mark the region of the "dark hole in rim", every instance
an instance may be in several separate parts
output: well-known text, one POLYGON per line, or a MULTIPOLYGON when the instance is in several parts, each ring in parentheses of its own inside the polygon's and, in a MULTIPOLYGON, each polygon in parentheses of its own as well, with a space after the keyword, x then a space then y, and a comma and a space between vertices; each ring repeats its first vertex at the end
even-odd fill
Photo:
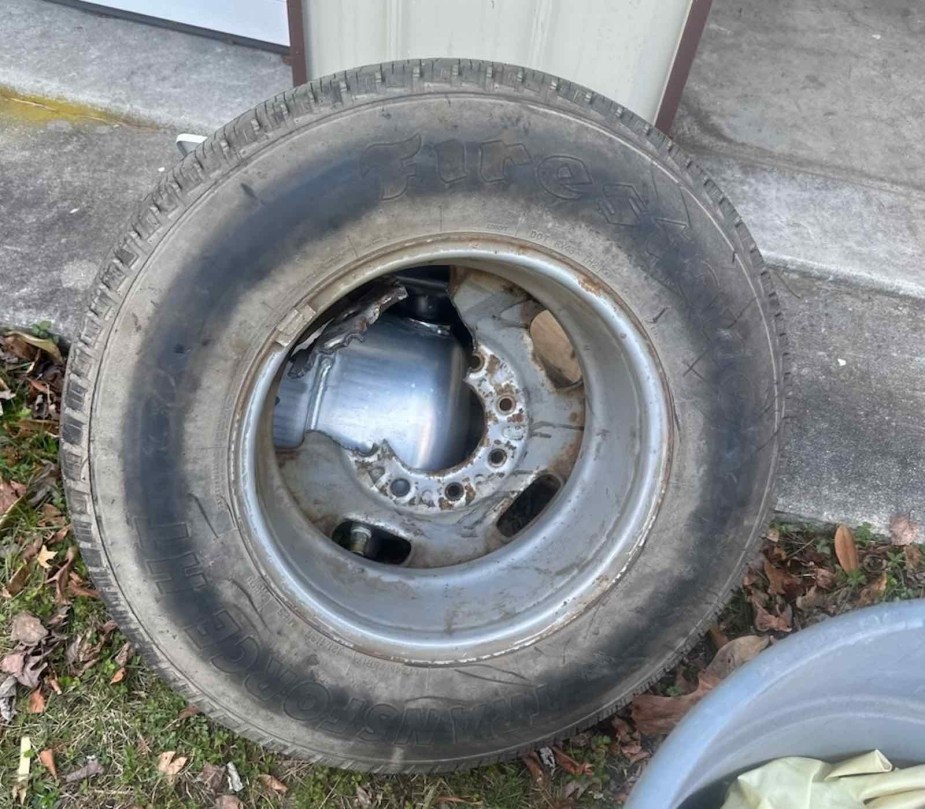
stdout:
POLYGON ((391 482, 389 486, 389 490, 392 495, 398 497, 404 497, 410 492, 411 486, 408 480, 404 478, 397 478, 391 482))
POLYGON ((507 460, 507 453, 501 449, 494 449, 490 451, 488 458, 491 465, 500 466, 507 460))
POLYGON ((503 396, 498 401, 498 409, 503 413, 509 413, 514 410, 515 404, 513 398, 507 396, 503 396))
POLYGON ((455 501, 461 499, 464 494, 464 488, 459 482, 450 482, 445 488, 445 494, 448 499, 455 501))
POLYGON ((544 474, 537 478, 522 492, 518 496, 498 519, 496 525, 500 533, 506 538, 511 538, 530 524, 547 506, 561 487, 560 481, 551 474, 544 474))
MULTIPOLYGON (((363 557, 371 561, 392 565, 401 565, 409 558, 412 548, 411 543, 406 539, 374 526, 369 526, 371 533, 371 538, 363 557)), ((350 520, 346 520, 338 525, 331 534, 332 540, 342 547, 349 550, 351 528, 356 524, 350 520)))

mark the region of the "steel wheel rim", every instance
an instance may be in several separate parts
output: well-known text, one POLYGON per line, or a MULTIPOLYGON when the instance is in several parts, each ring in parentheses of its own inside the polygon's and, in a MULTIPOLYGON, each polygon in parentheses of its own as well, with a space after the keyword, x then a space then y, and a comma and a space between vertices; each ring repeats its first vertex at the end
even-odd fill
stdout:
POLYGON ((584 437, 570 476, 547 509, 509 544, 481 558, 448 567, 415 569, 387 566, 354 556, 319 533, 294 503, 267 448, 266 401, 288 350, 269 339, 242 392, 231 470, 237 512, 249 550, 265 578, 289 607, 332 639, 372 655, 413 662, 448 663, 485 658, 526 646, 577 618, 617 582, 641 548, 660 499, 670 463, 671 432, 668 394, 656 355, 638 321, 614 293, 578 265, 524 242, 458 235, 401 244, 368 257, 336 275, 341 279, 310 295, 313 310, 375 276, 434 261, 484 268, 521 286, 552 311, 570 336, 582 367, 587 401, 584 437))

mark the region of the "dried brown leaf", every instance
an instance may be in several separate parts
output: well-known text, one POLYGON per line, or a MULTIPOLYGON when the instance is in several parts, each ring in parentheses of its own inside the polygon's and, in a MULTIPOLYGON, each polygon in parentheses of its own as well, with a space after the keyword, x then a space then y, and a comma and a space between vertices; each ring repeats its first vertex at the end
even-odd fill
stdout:
POLYGON ((636 728, 645 735, 657 735, 669 733, 688 711, 718 684, 719 680, 703 671, 699 677, 698 687, 692 693, 676 697, 667 697, 649 694, 643 694, 634 698, 631 704, 631 715, 636 728))
POLYGON ((767 530, 766 537, 767 540, 773 543, 778 543, 780 540, 780 531, 777 527, 772 527, 767 530))
POLYGON ((811 611, 818 608, 824 604, 826 600, 824 596, 817 585, 813 585, 806 593, 797 597, 796 604, 798 610, 806 612, 811 611))
POLYGON ((126 675, 126 667, 119 667, 116 671, 112 676, 110 680, 111 685, 117 684, 123 681, 126 675))
POLYGON ((117 665, 121 667, 125 667, 134 653, 134 646, 129 642, 125 642, 120 648, 114 659, 117 665))
POLYGON ((546 777, 542 765, 536 753, 532 751, 521 757, 523 762, 527 768, 534 782, 538 784, 544 784, 546 777))
POLYGON ((32 360, 28 353, 21 353, 22 349, 18 350, 11 345, 16 345, 18 340, 47 354, 58 364, 63 364, 64 360, 58 346, 50 339, 37 337, 27 333, 14 331, 6 333, 7 345, 11 351, 23 359, 32 360))
POLYGON ((835 535, 834 542, 836 557, 841 567, 848 573, 855 571, 859 569, 859 561, 856 543, 852 531, 846 526, 842 524, 837 527, 835 535))
POLYGON ((224 795, 217 798, 213 809, 244 809, 244 804, 236 797, 232 795, 224 795))
POLYGON ((42 714, 45 712, 46 704, 45 699, 40 689, 36 689, 30 693, 28 700, 28 711, 32 714, 42 714))
POLYGON ((11 598, 17 595, 23 588, 27 582, 31 571, 29 563, 25 562, 18 568, 2 590, 3 597, 7 598, 11 598))
POLYGON ((812 572, 816 585, 821 589, 826 590, 830 590, 835 587, 837 580, 835 572, 825 567, 814 567, 812 572))
POLYGON ((708 635, 712 644, 717 651, 728 643, 729 639, 718 624, 713 624, 708 631, 708 635))
POLYGON ((752 635, 748 635, 733 639, 719 650, 704 671, 718 680, 724 679, 733 671, 756 656, 769 645, 769 638, 752 635))
POLYGON ((36 556, 36 561, 39 566, 47 570, 51 568, 50 561, 55 557, 57 552, 48 549, 45 544, 42 544, 36 556))
POLYGON ((882 572, 880 576, 861 590, 858 598, 857 605, 861 607, 873 605, 881 600, 886 590, 888 583, 888 577, 886 572, 882 572))
POLYGON ((47 581, 54 582, 56 594, 56 604, 62 604, 69 603, 66 592, 69 574, 76 558, 76 546, 71 546, 67 551, 64 561, 55 573, 47 581))
POLYGON ((157 770, 167 777, 168 782, 172 783, 186 764, 188 759, 184 756, 177 756, 175 751, 165 751, 158 756, 157 770))
POLYGON ((217 792, 221 789, 225 774, 225 767, 207 763, 203 765, 202 771, 196 779, 204 784, 207 789, 213 793, 217 792))
POLYGON ((263 785, 268 789, 279 794, 284 795, 288 792, 288 787, 271 774, 261 774, 257 777, 263 785))
POLYGON ((556 763, 571 775, 589 775, 593 773, 593 766, 587 763, 581 763, 570 756, 558 746, 553 746, 552 751, 555 757, 556 763))
POLYGON ((756 599, 752 599, 753 607, 755 611, 755 626, 758 631, 763 632, 788 632, 792 631, 792 609, 788 604, 784 606, 780 613, 775 614, 769 611, 756 599))
POLYGON ((18 651, 7 654, 0 661, 0 671, 7 674, 16 676, 20 674, 24 668, 26 655, 25 651, 18 651))
POLYGON ((915 571, 921 566, 922 560, 922 552, 921 547, 917 544, 909 544, 904 547, 904 554, 907 566, 910 570, 915 571))
POLYGON ((907 514, 895 514, 890 521, 890 527, 891 541, 893 545, 904 546, 923 541, 922 530, 922 525, 913 519, 907 514))
POLYGON ((178 712, 176 721, 182 721, 196 715, 200 714, 201 711, 196 705, 189 704, 178 712))
POLYGON ((45 681, 47 686, 58 695, 60 695, 63 693, 57 678, 53 676, 48 676, 45 681))
POLYGON ((12 619, 11 628, 11 640, 29 645, 36 644, 43 640, 48 634, 48 630, 44 627, 39 619, 30 613, 26 612, 20 612, 12 619))
POLYGON ((53 748, 45 748, 38 755, 39 760, 42 764, 56 781, 58 777, 53 748))
POLYGON ((779 595, 792 595, 801 590, 801 585, 798 579, 785 570, 773 564, 766 559, 763 566, 764 573, 769 583, 769 593, 779 595))
POLYGON ((0 521, 13 509, 26 493, 26 487, 23 485, 14 481, 7 481, 0 477, 0 521))

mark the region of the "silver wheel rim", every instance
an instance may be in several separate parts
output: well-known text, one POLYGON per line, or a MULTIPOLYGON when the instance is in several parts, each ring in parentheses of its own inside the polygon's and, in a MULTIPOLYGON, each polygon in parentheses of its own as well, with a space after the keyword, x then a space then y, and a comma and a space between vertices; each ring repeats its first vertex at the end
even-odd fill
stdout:
MULTIPOLYGON (((288 486, 273 449, 267 403, 292 343, 281 347, 278 329, 263 349, 241 396, 231 469, 237 514, 246 530, 242 531, 255 562, 288 606, 329 637, 368 654, 400 660, 436 664, 481 659, 526 646, 577 618, 618 581, 642 546, 660 499, 670 460, 669 400, 656 356, 641 326, 616 295, 581 267, 525 243, 461 236, 426 240, 384 250, 337 274, 337 279, 310 295, 311 310, 319 311, 349 291, 378 276, 429 263, 456 264, 492 274, 525 290, 556 317, 570 338, 581 365, 584 387, 584 428, 568 477, 543 512, 508 542, 474 558, 435 567, 385 565, 353 554, 336 544, 313 524, 288 486)), ((411 513, 446 541, 446 526, 454 517, 459 524, 478 510, 461 499, 444 513, 392 503, 397 512, 411 513)), ((524 441, 508 456, 511 462, 526 455, 549 425, 534 423, 524 441)), ((533 396, 528 388, 524 396, 528 410, 533 396)), ((427 535, 415 540, 425 546, 427 535)))

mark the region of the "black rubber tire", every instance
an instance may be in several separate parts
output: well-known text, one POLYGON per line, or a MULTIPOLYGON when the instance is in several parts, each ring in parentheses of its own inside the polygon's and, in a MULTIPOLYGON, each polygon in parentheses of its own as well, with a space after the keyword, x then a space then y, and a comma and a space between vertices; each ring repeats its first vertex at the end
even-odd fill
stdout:
POLYGON ((617 104, 571 82, 511 66, 458 59, 390 63, 325 78, 275 97, 219 131, 163 176, 102 268, 80 339, 72 346, 65 396, 61 456, 72 519, 89 570, 120 625, 162 675, 214 719, 272 748, 338 766, 375 771, 444 771, 506 758, 591 725, 644 688, 696 641, 734 586, 768 519, 784 410, 786 351, 777 299, 752 238, 721 191, 668 138, 617 104), (512 233, 564 255, 616 290, 638 318, 662 364, 673 403, 675 428, 669 482, 641 553, 592 610, 526 648, 480 663, 435 668, 371 658, 325 637, 289 609, 259 574, 244 546, 227 495, 229 402, 248 367, 248 351, 279 322, 299 282, 335 270, 345 254, 437 229, 512 233), (457 162, 435 163, 433 146, 452 138, 468 145, 457 162), (548 155, 567 156, 576 172, 546 176, 535 165, 548 155), (370 144, 389 144, 395 159, 371 168, 359 158, 370 144))

